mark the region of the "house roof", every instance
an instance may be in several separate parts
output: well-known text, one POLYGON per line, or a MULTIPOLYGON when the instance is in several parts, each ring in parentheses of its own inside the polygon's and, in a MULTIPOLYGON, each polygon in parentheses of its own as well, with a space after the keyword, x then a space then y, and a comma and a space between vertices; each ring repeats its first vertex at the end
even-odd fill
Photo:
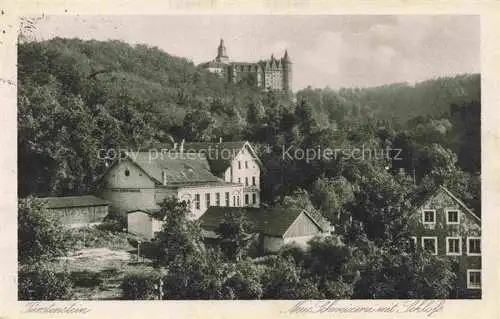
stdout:
POLYGON ((470 209, 457 197, 449 190, 445 187, 444 186, 440 186, 441 189, 450 197, 456 202, 467 212, 475 219, 478 221, 480 221, 481 220, 479 216, 478 216, 470 209))
POLYGON ((227 142, 198 142, 186 143, 184 146, 184 152, 194 152, 199 154, 201 153, 206 154, 211 170, 215 175, 219 175, 225 172, 226 169, 230 166, 233 159, 240 151, 243 147, 247 146, 259 165, 263 165, 251 146, 247 141, 229 141, 227 142))
POLYGON ((128 158, 147 174, 147 175, 158 183, 163 184, 163 174, 166 174, 167 186, 186 186, 211 183, 216 184, 223 184, 227 183, 215 176, 210 171, 210 167, 204 154, 198 153, 191 153, 169 152, 154 154, 147 152, 141 152, 137 153, 129 153, 128 158))
POLYGON ((159 209, 134 209, 129 211, 128 211, 124 214, 127 215, 132 213, 141 212, 142 212, 150 216, 151 216, 161 210, 159 209))
POLYGON ((261 208, 239 207, 209 207, 199 220, 203 228, 213 230, 217 228, 224 219, 227 213, 236 212, 241 211, 253 226, 253 231, 266 235, 273 236, 282 237, 298 217, 303 213, 321 230, 324 231, 320 224, 310 215, 305 210, 299 210, 279 208, 261 208))
POLYGON ((467 207, 465 203, 462 201, 454 194, 448 189, 445 187, 441 185, 441 186, 437 187, 425 192, 424 194, 418 194, 416 200, 415 198, 414 204, 419 207, 425 204, 431 197, 435 196, 438 191, 442 191, 454 201, 475 220, 480 222, 480 217, 474 213, 471 209, 467 207))
POLYGON ((91 195, 86 195, 82 196, 77 196, 55 197, 51 197, 39 198, 45 201, 44 207, 49 209, 64 208, 80 207, 95 206, 100 206, 109 205, 109 202, 98 197, 91 195))

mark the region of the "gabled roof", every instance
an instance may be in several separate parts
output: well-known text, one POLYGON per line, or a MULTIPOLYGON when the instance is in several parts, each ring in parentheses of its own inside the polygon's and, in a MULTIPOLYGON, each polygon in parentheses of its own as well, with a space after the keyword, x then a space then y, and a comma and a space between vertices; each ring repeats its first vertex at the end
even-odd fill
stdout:
POLYGON ((39 198, 45 202, 44 207, 48 209, 65 208, 81 207, 94 206, 100 206, 109 205, 109 202, 105 200, 95 196, 91 195, 85 195, 81 196, 77 196, 55 197, 51 197, 39 198))
POLYGON ((159 209, 134 209, 129 211, 128 211, 124 214, 127 215, 132 213, 141 212, 142 212, 150 216, 151 216, 161 210, 159 209))
POLYGON ((203 228, 211 230, 215 230, 223 221, 227 213, 235 212, 239 212, 243 213, 252 225, 255 232, 265 235, 282 237, 299 216, 303 213, 321 230, 325 231, 315 219, 304 210, 277 208, 261 208, 239 207, 217 207, 209 207, 199 220, 203 228))
POLYGON ((474 219, 479 222, 481 221, 480 217, 474 213, 471 209, 467 207, 465 203, 462 201, 448 189, 445 187, 441 185, 441 186, 435 188, 425 193, 420 195, 414 202, 415 205, 419 207, 425 204, 427 201, 438 193, 438 191, 442 191, 455 202, 474 219))
POLYGON ((211 173, 207 159, 203 154, 197 153, 191 153, 169 152, 154 154, 147 152, 140 152, 136 153, 127 153, 128 158, 141 169, 151 178, 157 183, 162 184, 163 178, 163 174, 166 174, 167 185, 179 186, 186 185, 191 185, 199 183, 224 183, 224 181, 218 178, 211 173))
POLYGON ((189 152, 202 153, 206 154, 210 168, 213 174, 218 175, 222 174, 230 165, 235 156, 246 146, 257 162, 262 168, 262 163, 248 141, 229 141, 227 142, 199 142, 185 143, 184 148, 184 152, 189 152))
POLYGON ((441 189, 450 197, 456 202, 467 212, 475 219, 478 221, 480 221, 481 220, 479 216, 478 216, 470 209, 457 197, 449 190, 445 187, 444 186, 440 186, 441 189))

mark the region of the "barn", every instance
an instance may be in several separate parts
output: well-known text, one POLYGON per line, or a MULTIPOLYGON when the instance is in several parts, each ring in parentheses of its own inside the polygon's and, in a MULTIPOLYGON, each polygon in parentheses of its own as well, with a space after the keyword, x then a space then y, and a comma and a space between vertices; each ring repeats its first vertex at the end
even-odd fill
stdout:
POLYGON ((226 214, 234 213, 238 211, 245 215, 252 226, 251 232, 259 234, 260 247, 263 252, 276 252, 282 247, 287 244, 294 244, 302 247, 306 247, 309 240, 317 236, 324 236, 328 234, 331 228, 315 218, 305 210, 286 208, 261 208, 239 207, 210 207, 200 218, 201 227, 204 229, 204 233, 207 238, 214 236, 215 231, 224 220, 226 214))
POLYGON ((154 237, 156 233, 160 231, 163 225, 162 221, 153 217, 155 210, 132 210, 127 213, 127 218, 128 232, 145 238, 146 239, 150 240, 154 237))
POLYGON ((82 196, 50 197, 41 198, 44 202, 44 206, 51 215, 59 219, 62 224, 73 228, 87 226, 101 223, 108 214, 109 202, 93 195, 86 195, 82 196))

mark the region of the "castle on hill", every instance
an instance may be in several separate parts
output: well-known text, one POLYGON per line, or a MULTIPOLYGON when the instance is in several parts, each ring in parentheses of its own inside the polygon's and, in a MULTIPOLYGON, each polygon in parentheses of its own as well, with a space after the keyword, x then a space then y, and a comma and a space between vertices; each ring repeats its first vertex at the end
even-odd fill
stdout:
POLYGON ((260 88, 273 90, 288 91, 292 91, 292 62, 286 50, 283 57, 278 59, 271 55, 270 59, 252 63, 246 62, 236 62, 230 61, 223 39, 221 39, 218 49, 217 55, 214 60, 201 64, 200 66, 227 79, 231 83, 245 82, 260 88))

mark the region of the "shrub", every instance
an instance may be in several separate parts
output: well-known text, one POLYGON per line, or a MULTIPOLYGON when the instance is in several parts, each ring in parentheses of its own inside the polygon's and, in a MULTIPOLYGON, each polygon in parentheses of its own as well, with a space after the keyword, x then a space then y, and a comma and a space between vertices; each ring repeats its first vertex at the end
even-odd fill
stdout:
POLYGON ((156 273, 139 273, 135 274, 130 274, 125 277, 121 285, 123 299, 130 300, 150 300, 158 298, 158 290, 157 286, 159 283, 161 276, 156 273))
POLYGON ((31 267, 21 268, 18 274, 18 300, 67 300, 71 298, 72 292, 72 280, 68 272, 57 273, 45 265, 39 264, 31 267))
POLYGON ((121 232, 125 229, 127 228, 127 221, 125 217, 118 213, 110 212, 105 218, 101 224, 97 225, 97 228, 104 231, 117 232, 121 232))
POLYGON ((103 281, 103 280, 100 273, 91 271, 76 271, 71 273, 71 277, 73 282, 75 286, 82 287, 95 287, 100 285, 103 281))

